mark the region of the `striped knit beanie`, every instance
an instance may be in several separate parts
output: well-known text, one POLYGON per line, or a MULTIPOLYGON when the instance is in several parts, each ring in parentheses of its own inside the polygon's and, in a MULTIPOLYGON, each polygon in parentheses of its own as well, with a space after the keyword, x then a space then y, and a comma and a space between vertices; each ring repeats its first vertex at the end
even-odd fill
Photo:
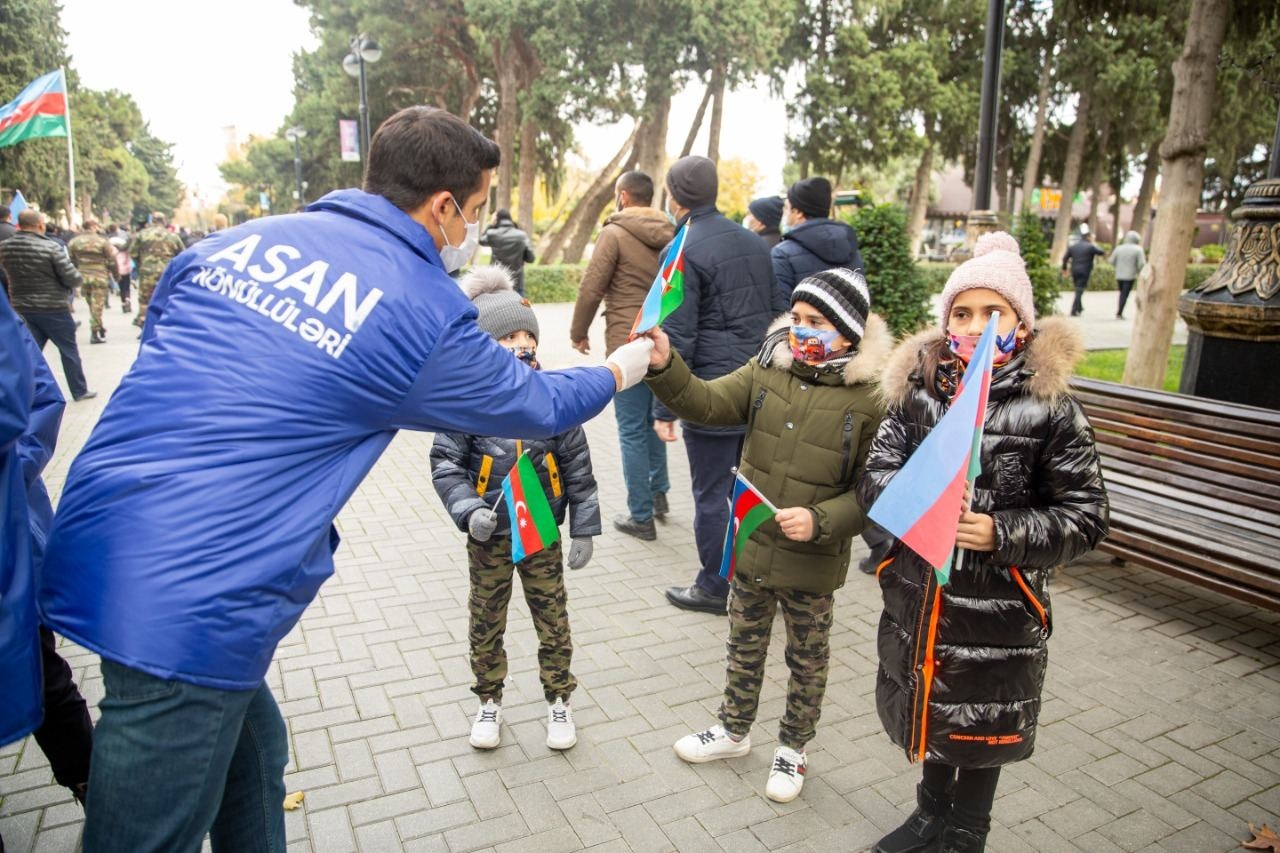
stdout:
POLYGON ((800 300, 814 306, 850 341, 853 349, 857 349, 864 334, 867 316, 870 312, 870 297, 866 281, 862 273, 844 268, 836 268, 816 273, 800 281, 792 292, 791 305, 800 300))

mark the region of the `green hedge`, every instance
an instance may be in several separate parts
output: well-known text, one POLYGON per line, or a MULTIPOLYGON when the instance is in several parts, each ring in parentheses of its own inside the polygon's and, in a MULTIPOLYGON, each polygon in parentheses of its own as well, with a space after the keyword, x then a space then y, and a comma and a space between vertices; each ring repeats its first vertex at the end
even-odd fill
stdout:
POLYGON ((524 269, 526 294, 529 300, 535 304, 576 302, 586 265, 581 263, 573 265, 526 265, 524 269))
MULTIPOLYGON (((916 266, 929 282, 931 293, 936 294, 941 292, 950 274, 955 268, 954 264, 939 262, 921 262, 916 266)), ((1118 289, 1113 267, 1105 262, 1100 261, 1095 264, 1089 284, 1089 290, 1113 291, 1118 289)), ((1218 269, 1217 264, 1191 264, 1186 267, 1184 289, 1190 289, 1196 287, 1218 269)), ((1073 288, 1069 277, 1060 280, 1060 290, 1069 291, 1073 288)))

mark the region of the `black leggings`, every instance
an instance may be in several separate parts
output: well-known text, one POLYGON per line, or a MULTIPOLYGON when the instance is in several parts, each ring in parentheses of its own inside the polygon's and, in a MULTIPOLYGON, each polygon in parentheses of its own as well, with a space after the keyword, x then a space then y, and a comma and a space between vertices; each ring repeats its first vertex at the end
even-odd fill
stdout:
POLYGON ((1001 768, 961 768, 935 761, 924 761, 922 783, 931 793, 943 795, 952 788, 953 802, 950 821, 955 825, 983 835, 990 831, 990 817, 1001 768))
POLYGON ((86 703, 74 682, 71 668, 56 651, 56 640, 53 632, 42 626, 39 630, 43 663, 45 713, 43 723, 34 733, 35 739, 49 761, 56 780, 59 784, 74 790, 88 782, 93 735, 93 727, 86 703))

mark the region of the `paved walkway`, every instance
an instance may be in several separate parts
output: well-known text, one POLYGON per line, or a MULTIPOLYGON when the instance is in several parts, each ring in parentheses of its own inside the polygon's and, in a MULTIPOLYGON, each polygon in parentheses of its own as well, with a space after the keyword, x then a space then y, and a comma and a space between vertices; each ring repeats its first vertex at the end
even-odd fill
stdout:
MULTIPOLYGON (((806 851, 863 850, 910 812, 918 771, 885 738, 875 713, 873 692, 879 595, 873 580, 855 571, 838 595, 830 684, 802 798, 784 807, 762 797, 787 675, 775 636, 751 756, 722 763, 686 766, 670 750, 676 737, 711 723, 722 685, 725 620, 672 609, 661 598, 664 587, 691 580, 693 549, 687 467, 681 447, 672 452, 672 518, 652 544, 605 532, 589 567, 567 575, 580 688, 573 698, 581 742, 565 754, 546 749, 533 632, 523 602, 513 603, 508 643, 512 663, 501 749, 478 753, 466 743, 474 701, 468 689, 463 543, 430 487, 427 457, 430 435, 400 435, 339 518, 344 539, 335 576, 280 648, 269 677, 292 733, 288 788, 307 793, 305 807, 286 816, 291 853, 357 851, 806 851)), ((1008 768, 999 788, 990 851, 1231 851, 1247 836, 1246 823, 1280 822, 1280 619, 1143 570, 1117 568, 1095 555, 1061 571, 1053 584, 1056 619, 1038 749, 1031 760, 1008 768)), ((78 850, 83 813, 52 779, 42 754, 30 739, 0 749, 0 829, 11 852, 78 850)), ((91 386, 110 392, 134 355, 134 337, 118 309, 108 316, 110 343, 83 347, 91 386)), ((614 420, 609 412, 587 425, 606 515, 624 506, 614 420)), ((55 494, 105 401, 70 404, 49 482, 55 494)), ((568 306, 540 308, 546 361, 561 365, 584 361, 567 347, 568 306)), ((93 706, 103 695, 96 657, 66 643, 63 648, 93 706)), ((1114 323, 1104 294, 1090 294, 1085 327, 1114 323)))

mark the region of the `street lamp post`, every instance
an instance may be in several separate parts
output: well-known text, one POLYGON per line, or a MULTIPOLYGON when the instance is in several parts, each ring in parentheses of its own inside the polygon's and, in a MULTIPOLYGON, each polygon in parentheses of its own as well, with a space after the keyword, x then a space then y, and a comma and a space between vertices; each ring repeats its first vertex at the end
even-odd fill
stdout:
POLYGON ((294 152, 294 165, 298 206, 305 206, 304 188, 300 150, 300 139, 306 136, 306 129, 294 125, 285 132, 285 138, 293 142, 294 152))
POLYGON ((370 138, 370 130, 365 63, 376 63, 381 57, 382 51, 376 40, 364 33, 350 39, 351 52, 343 59, 343 68, 350 75, 359 79, 359 113, 361 128, 362 159, 367 158, 370 138))
POLYGON ((985 38, 984 60, 979 125, 979 142, 975 172, 973 209, 968 214, 966 226, 968 246, 972 247, 980 235, 994 230, 998 227, 999 221, 991 199, 991 193, 998 113, 998 95, 1005 20, 1005 0, 988 0, 988 11, 985 38))

